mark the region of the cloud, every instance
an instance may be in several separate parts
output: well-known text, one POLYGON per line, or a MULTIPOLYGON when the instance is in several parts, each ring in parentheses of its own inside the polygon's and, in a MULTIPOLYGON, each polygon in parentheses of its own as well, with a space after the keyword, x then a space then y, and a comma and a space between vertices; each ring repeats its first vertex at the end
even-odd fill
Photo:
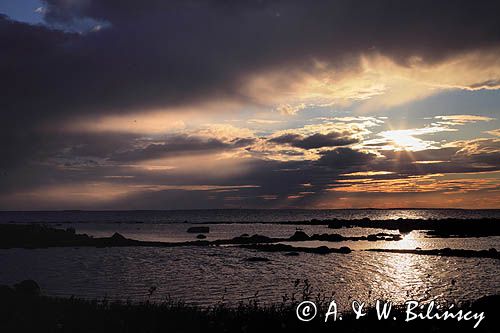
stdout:
POLYGON ((483 154, 498 153, 500 152, 500 139, 494 138, 495 139, 487 138, 475 138, 477 139, 466 140, 462 140, 451 142, 446 145, 450 147, 455 147, 459 148, 457 153, 468 156, 483 154))
POLYGON ((353 137, 349 137, 349 133, 332 132, 326 134, 317 133, 306 137, 296 134, 291 133, 283 135, 269 139, 269 143, 270 142, 281 144, 289 144, 294 147, 305 149, 316 149, 326 147, 334 147, 350 145, 359 141, 353 137))
MULTIPOLYGON (((498 168, 498 143, 491 139, 460 140, 448 144, 423 137, 452 130, 455 126, 489 120, 484 117, 459 115, 435 118, 436 125, 423 129, 410 123, 406 129, 384 127, 382 137, 373 132, 378 126, 387 126, 380 117, 356 116, 334 117, 341 108, 351 105, 356 111, 377 112, 452 89, 471 91, 500 88, 498 1, 467 3, 425 1, 311 1, 143 1, 83 0, 68 1, 46 0, 43 5, 44 25, 28 25, 0 15, 0 68, 2 97, 0 101, 0 183, 2 198, 15 198, 14 193, 38 193, 16 203, 28 207, 37 200, 54 202, 67 191, 74 200, 65 207, 91 200, 95 208, 101 197, 78 193, 101 189, 110 196, 100 207, 161 207, 167 201, 177 204, 189 197, 198 207, 221 207, 227 204, 223 193, 186 195, 189 186, 221 186, 256 185, 233 197, 244 198, 245 205, 291 205, 316 204, 328 183, 354 173, 358 177, 407 177, 432 173, 492 171, 498 168), (228 125, 228 119, 243 120, 251 114, 250 124, 268 125, 255 130, 228 125), (304 127, 306 113, 329 108, 329 114, 304 127), (132 190, 161 184, 175 186, 149 191, 132 190), (310 183, 312 194, 302 195, 304 183, 310 183), (46 188, 55 194, 43 200, 46 188)), ((14 199, 0 207, 12 207, 14 199)))
POLYGON ((491 134, 489 135, 500 137, 500 129, 496 129, 494 130, 487 131, 484 133, 491 134))
POLYGON ((333 150, 326 151, 321 153, 321 158, 317 162, 318 165, 325 166, 335 170, 343 170, 355 167, 365 166, 375 159, 375 155, 370 153, 362 152, 354 150, 350 148, 341 147, 333 150))
POLYGON ((278 106, 288 104, 292 110, 306 100, 364 99, 388 91, 387 82, 380 86, 378 72, 388 77, 391 71, 412 78, 418 73, 417 81, 432 82, 426 73, 438 71, 440 63, 447 64, 437 78, 449 78, 453 81, 438 83, 439 87, 459 87, 461 81, 454 79, 461 73, 468 73, 464 87, 474 84, 471 71, 460 71, 448 60, 473 52, 479 52, 458 63, 465 69, 479 63, 474 70, 475 78, 487 83, 498 78, 496 51, 488 51, 499 44, 498 25, 495 15, 498 4, 489 0, 480 6, 437 4, 427 1, 413 1, 404 5, 385 1, 369 3, 319 1, 314 3, 271 1, 256 3, 237 1, 230 4, 217 1, 176 1, 165 3, 158 1, 122 1, 118 7, 113 1, 80 1, 64 2, 47 0, 45 18, 49 24, 69 24, 73 21, 87 18, 110 23, 110 27, 91 34, 82 35, 14 22, 2 17, 0 27, 3 42, 2 63, 17 65, 2 68, 2 91, 8 91, 3 102, 10 121, 23 122, 19 114, 28 115, 35 125, 74 115, 141 111, 197 103, 210 100, 232 100, 250 104, 278 106), (383 60, 374 60, 376 67, 363 64, 361 58, 372 54, 380 54, 394 65, 382 65, 383 60), (38 116, 36 109, 44 108, 44 117, 38 116), (467 25, 459 18, 467 16, 467 25))
POLYGON ((448 115, 444 116, 436 116, 433 118, 442 120, 437 123, 443 125, 456 126, 463 125, 471 123, 482 122, 487 122, 495 120, 495 118, 477 115, 448 115))
POLYGON ((293 115, 297 114, 297 112, 305 108, 306 107, 304 103, 298 105, 292 106, 288 104, 283 104, 278 106, 276 109, 281 115, 293 115))
POLYGON ((111 156, 111 160, 124 162, 127 161, 138 161, 149 160, 184 154, 195 154, 211 152, 219 152, 225 150, 248 146, 255 141, 251 138, 238 138, 227 141, 222 141, 221 139, 206 137, 183 135, 176 135, 167 137, 164 143, 154 143, 148 144, 144 147, 134 149, 116 153, 111 156))
POLYGON ((333 191, 355 193, 416 193, 437 192, 446 194, 475 191, 496 190, 500 190, 500 181, 495 178, 479 179, 469 178, 465 175, 462 175, 463 178, 453 179, 447 179, 442 175, 432 175, 416 176, 407 178, 385 179, 364 179, 360 182, 349 180, 339 180, 328 190, 333 191))

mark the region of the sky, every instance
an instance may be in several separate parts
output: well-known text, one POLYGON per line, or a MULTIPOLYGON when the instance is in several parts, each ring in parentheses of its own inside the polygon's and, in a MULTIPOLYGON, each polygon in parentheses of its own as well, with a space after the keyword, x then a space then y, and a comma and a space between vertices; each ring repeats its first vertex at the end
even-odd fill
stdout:
POLYGON ((275 208, 500 208, 500 26, 498 1, 312 1, 248 0, 244 1, 78 0, 0 0, 0 141, 0 210, 275 208))

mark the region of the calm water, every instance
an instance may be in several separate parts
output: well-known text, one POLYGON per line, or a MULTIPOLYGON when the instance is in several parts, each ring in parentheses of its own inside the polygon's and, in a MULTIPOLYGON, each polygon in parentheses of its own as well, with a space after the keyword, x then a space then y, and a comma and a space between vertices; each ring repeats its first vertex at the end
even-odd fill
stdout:
POLYGON ((491 218, 500 218, 500 210, 469 210, 447 209, 390 209, 386 210, 366 209, 312 210, 292 210, 288 209, 264 210, 233 209, 235 210, 188 210, 166 211, 70 211, 18 212, 0 212, 0 223, 15 221, 20 222, 85 222, 132 223, 136 222, 149 223, 162 223, 185 222, 196 223, 219 222, 272 222, 295 221, 308 221, 312 219, 358 219, 362 218, 379 219, 396 219, 400 218, 423 219, 433 219, 454 218, 465 219, 486 217, 491 218))
MULTIPOLYGON (((333 243, 313 242, 292 243, 297 246, 313 246, 326 245, 330 247, 350 246, 355 251, 346 255, 341 254, 319 255, 302 253, 296 257, 285 256, 281 253, 267 253, 233 247, 125 248, 60 248, 29 250, 21 249, 0 250, 0 284, 12 284, 29 277, 39 282, 45 293, 50 295, 145 300, 148 296, 148 289, 153 286, 157 287, 151 299, 160 300, 168 296, 195 304, 210 305, 222 301, 233 303, 255 299, 264 303, 281 302, 283 295, 294 293, 294 281, 308 279, 315 291, 329 295, 333 293, 338 302, 347 304, 350 297, 366 301, 380 298, 401 302, 409 299, 428 300, 437 299, 450 301, 473 300, 482 296, 500 293, 500 266, 498 260, 490 259, 441 257, 367 252, 362 249, 377 248, 431 249, 446 247, 468 249, 500 249, 500 237, 442 239, 426 237, 423 231, 413 231, 397 242, 369 242, 365 241, 333 243), (270 262, 249 262, 244 259, 252 256, 267 257, 270 262)), ((94 236, 111 236, 115 231, 132 238, 146 240, 177 241, 193 240, 196 235, 186 233, 187 228, 193 224, 207 222, 248 222, 239 224, 223 223, 210 225, 209 240, 229 238, 245 233, 287 238, 295 232, 296 225, 261 223, 266 222, 336 218, 445 218, 499 217, 499 210, 477 211, 451 210, 407 210, 251 211, 235 210, 231 211, 119 212, 70 212, 0 213, 0 222, 53 222, 62 227, 72 226, 80 233, 87 233, 94 236)), ((359 236, 382 232, 398 232, 371 228, 329 229, 325 226, 303 226, 305 233, 339 233, 346 236, 359 236)))
POLYGON ((197 304, 212 305, 220 301, 237 302, 255 297, 262 302, 280 302, 283 295, 292 293, 294 279, 309 279, 315 290, 329 295, 334 292, 336 300, 346 304, 350 297, 368 301, 379 298, 400 302, 409 299, 427 300, 436 299, 455 301, 475 299, 483 295, 496 294, 500 291, 500 268, 497 261, 492 259, 458 258, 362 252, 354 252, 348 255, 334 254, 324 256, 311 254, 302 254, 297 257, 290 257, 277 253, 264 254, 270 262, 246 262, 244 258, 263 254, 243 249, 221 247, 217 248, 184 247, 180 248, 117 248, 53 249, 31 250, 16 249, 0 251, 1 266, 0 281, 11 284, 30 277, 39 281, 47 294, 60 296, 103 297, 139 300, 147 299, 148 290, 152 285, 158 288, 153 296, 156 301, 168 296, 197 304))

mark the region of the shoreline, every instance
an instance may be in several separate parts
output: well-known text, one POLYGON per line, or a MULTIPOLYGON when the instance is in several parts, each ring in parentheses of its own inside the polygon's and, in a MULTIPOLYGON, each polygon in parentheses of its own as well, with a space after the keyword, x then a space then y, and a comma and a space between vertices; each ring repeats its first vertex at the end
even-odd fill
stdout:
MULTIPOLYGON (((295 255, 300 252, 320 254, 338 253, 343 254, 350 254, 353 250, 348 247, 333 248, 325 246, 313 247, 298 247, 281 243, 284 242, 324 241, 333 243, 345 241, 354 241, 365 240, 373 242, 382 241, 398 241, 402 239, 400 234, 393 234, 381 233, 364 236, 348 237, 337 234, 314 234, 310 236, 302 231, 297 231, 291 236, 287 238, 274 238, 261 235, 243 235, 229 239, 222 239, 210 241, 200 240, 176 242, 141 241, 127 238, 118 233, 114 233, 111 237, 94 238, 85 234, 77 234, 73 228, 58 229, 41 225, 32 224, 24 225, 0 224, 0 249, 21 248, 31 249, 57 247, 94 247, 98 248, 115 247, 164 247, 197 246, 216 246, 231 245, 253 250, 265 252, 283 252, 287 255, 295 255)), ((409 254, 483 258, 500 259, 500 253, 494 248, 487 250, 470 250, 445 248, 441 249, 422 250, 423 249, 367 249, 358 251, 364 251, 409 254)))

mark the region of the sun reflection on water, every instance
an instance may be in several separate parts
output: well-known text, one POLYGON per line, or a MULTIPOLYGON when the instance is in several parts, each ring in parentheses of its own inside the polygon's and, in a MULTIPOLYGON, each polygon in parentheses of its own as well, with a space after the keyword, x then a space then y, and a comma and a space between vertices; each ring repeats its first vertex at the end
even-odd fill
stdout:
POLYGON ((418 234, 415 232, 410 232, 410 233, 402 235, 402 239, 398 241, 390 242, 385 242, 382 246, 383 248, 390 249, 416 249, 421 247, 421 241, 418 237, 418 234))

